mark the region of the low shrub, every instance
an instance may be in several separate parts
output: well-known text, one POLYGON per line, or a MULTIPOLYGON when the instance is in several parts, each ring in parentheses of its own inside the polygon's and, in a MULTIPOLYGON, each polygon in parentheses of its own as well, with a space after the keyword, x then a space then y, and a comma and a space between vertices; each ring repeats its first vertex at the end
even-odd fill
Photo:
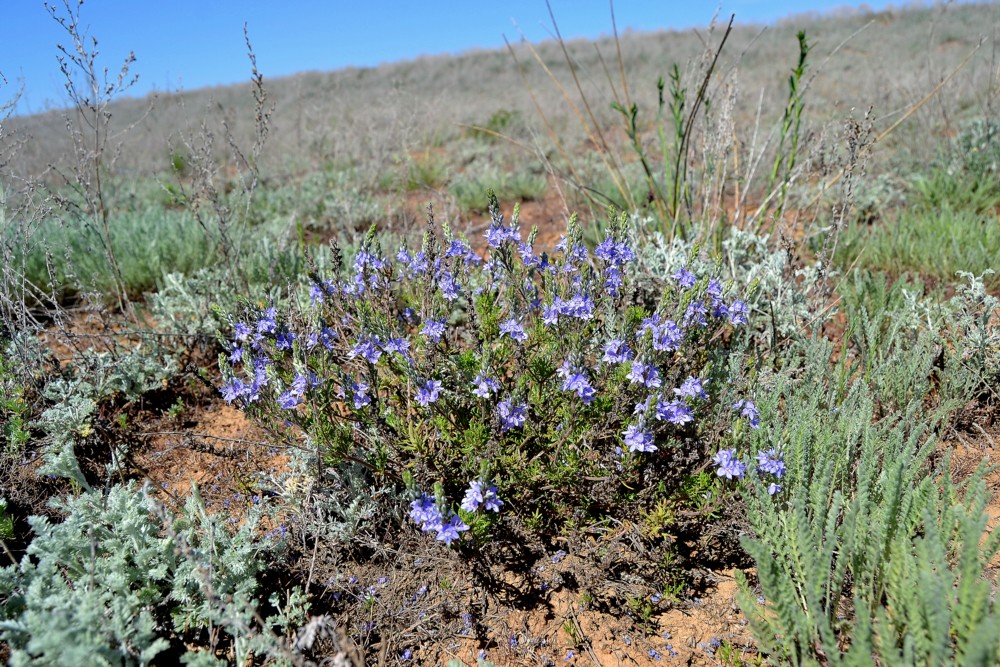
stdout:
POLYGON ((446 231, 443 245, 431 226, 418 252, 402 246, 392 259, 385 257, 372 234, 355 256, 351 274, 315 277, 299 307, 280 312, 274 306, 247 304, 233 321, 234 336, 221 363, 226 380, 222 393, 291 444, 315 448, 318 479, 325 467, 353 460, 390 484, 404 483, 410 494, 412 520, 444 542, 461 541, 466 530, 478 541, 497 531, 505 515, 550 537, 559 529, 621 516, 672 494, 719 450, 729 450, 757 420, 740 358, 730 355, 726 343, 733 328, 747 324, 747 305, 713 277, 679 269, 664 292, 648 302, 632 288, 624 267, 636 258, 626 239, 626 216, 612 218, 607 236, 592 254, 583 244, 579 227, 573 222, 553 255, 539 252, 520 236, 518 214, 505 226, 496 197, 490 197, 491 223, 485 236, 491 252, 486 262, 446 231))

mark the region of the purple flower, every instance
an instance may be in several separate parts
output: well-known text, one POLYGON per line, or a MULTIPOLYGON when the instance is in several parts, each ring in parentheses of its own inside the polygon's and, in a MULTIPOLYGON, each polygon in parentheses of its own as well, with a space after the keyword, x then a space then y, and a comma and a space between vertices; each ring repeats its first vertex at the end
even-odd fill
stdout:
POLYGON ((510 399, 499 403, 497 407, 498 414, 501 422, 501 430, 506 431, 515 428, 519 428, 523 426, 526 421, 527 404, 522 403, 515 406, 510 399))
POLYGON ((356 383, 350 380, 353 404, 355 409, 360 409, 370 404, 372 400, 367 394, 370 388, 367 382, 363 382, 356 383))
POLYGON ((760 415, 754 403, 748 399, 742 399, 733 404, 733 410, 739 410, 742 417, 748 420, 750 427, 754 429, 759 429, 760 423, 760 415))
POLYGON ((706 318, 707 310, 704 304, 701 300, 692 301, 687 307, 682 321, 683 327, 689 327, 692 323, 702 327, 707 326, 707 320, 706 318))
POLYGON ((595 248, 595 255, 599 258, 616 267, 620 266, 635 259, 635 254, 625 241, 616 242, 608 238, 595 248))
POLYGON ((561 312, 563 301, 559 296, 555 296, 551 305, 544 306, 542 318, 543 322, 546 326, 553 326, 558 324, 558 319, 561 312))
POLYGON ((523 263, 527 267, 536 266, 539 262, 539 256, 534 255, 532 245, 523 242, 518 244, 518 252, 523 263))
POLYGON ((237 342, 245 342, 248 338, 251 332, 251 330, 249 326, 239 321, 235 326, 234 331, 234 337, 237 342))
POLYGON ((233 400, 246 394, 249 388, 240 380, 235 378, 223 386, 221 390, 222 395, 226 403, 232 403, 233 400))
POLYGON ((487 489, 483 490, 483 484, 477 480, 473 480, 466 492, 461 505, 461 509, 467 512, 476 512, 482 504, 488 511, 498 512, 504 503, 497 497, 497 488, 491 484, 487 489))
POLYGON ((460 289, 458 284, 450 272, 445 272, 440 278, 439 282, 444 298, 449 301, 454 301, 460 297, 460 289))
POLYGON ((703 390, 701 378, 688 377, 680 387, 673 389, 673 393, 678 396, 704 400, 708 398, 707 393, 703 390))
POLYGON ((440 390, 442 385, 441 382, 430 380, 420 387, 416 395, 416 399, 422 406, 426 406, 436 401, 439 397, 440 390))
POLYGON ((482 488, 482 483, 477 480, 471 481, 460 506, 462 510, 470 513, 475 512, 484 501, 484 496, 482 488))
POLYGON ((421 525, 421 530, 428 532, 440 530, 443 520, 440 509, 437 506, 435 498, 423 492, 420 497, 410 503, 410 509, 409 516, 415 522, 421 525))
POLYGON ((468 254, 472 252, 470 247, 464 242, 460 240, 452 240, 448 249, 445 254, 445 257, 449 258, 456 257, 460 257, 465 258, 468 254))
POLYGON ((309 292, 310 296, 310 301, 313 305, 317 304, 321 304, 325 302, 325 292, 322 286, 316 282, 311 284, 309 292))
POLYGON ((256 327, 258 333, 265 334, 274 333, 277 329, 277 321, 276 323, 277 312, 275 308, 272 306, 267 308, 264 313, 258 321, 256 327))
POLYGON ((528 336, 523 327, 516 318, 512 317, 501 324, 500 329, 501 335, 506 334, 516 341, 521 342, 527 340, 528 336))
POLYGON ((424 324, 421 331, 428 339, 435 343, 439 342, 444 334, 446 327, 444 319, 428 319, 424 324))
POLYGON ((279 350, 288 350, 292 349, 295 338, 294 334, 286 329, 282 328, 278 333, 275 342, 276 348, 279 350))
POLYGON ((444 542, 448 547, 455 540, 459 539, 459 533, 469 530, 469 526, 463 522, 457 514, 453 514, 448 523, 441 525, 438 529, 436 540, 444 542))
POLYGON ((692 287, 696 284, 697 280, 696 276, 685 267, 681 267, 678 271, 673 274, 673 277, 683 289, 688 289, 692 287))
POLYGON ((286 410, 294 409, 301 401, 300 397, 296 395, 293 391, 289 390, 280 395, 278 401, 280 407, 286 410))
POLYGON ((733 326, 744 325, 748 323, 747 316, 749 312, 749 309, 746 303, 741 300, 736 300, 729 306, 728 313, 730 322, 733 326))
POLYGON ((781 455, 776 448, 771 448, 767 450, 758 452, 757 457, 758 468, 761 472, 765 472, 771 474, 780 479, 786 471, 786 467, 781 455))
POLYGON ((657 388, 661 386, 662 382, 660 378, 659 370, 654 366, 638 360, 633 362, 628 377, 631 383, 637 383, 649 388, 657 388))
POLYGON ((499 512, 504 503, 498 496, 498 490, 496 486, 490 485, 486 491, 484 498, 484 508, 488 511, 499 512))
POLYGON ((589 320, 593 318, 594 305, 592 300, 588 295, 577 293, 570 299, 560 304, 560 314, 571 316, 583 320, 589 320))
POLYGON ((675 400, 667 402, 662 400, 657 403, 656 416, 658 420, 665 421, 677 425, 682 425, 694 421, 691 410, 684 401, 675 400))
POLYGON ((628 447, 631 452, 653 452, 657 450, 653 440, 653 436, 647 431, 645 431, 639 426, 635 425, 631 425, 623 432, 624 442, 628 447))
POLYGON ((348 354, 348 358, 352 359, 359 355, 368 361, 373 364, 377 364, 383 352, 379 347, 380 342, 376 336, 371 338, 361 338, 353 347, 348 354))
POLYGON ((320 382, 315 374, 309 371, 309 375, 305 375, 301 373, 296 373, 291 384, 290 389, 296 396, 303 396, 309 388, 317 387, 320 383, 320 382))
POLYGON ((647 332, 655 334, 658 330, 660 326, 664 321, 662 316, 655 313, 648 317, 644 318, 636 333, 637 339, 647 332))
POLYGON ((498 393, 502 386, 496 381, 480 373, 476 377, 473 381, 473 394, 481 398, 489 398, 491 393, 498 393))
POLYGON ((624 339, 613 339, 604 345, 603 350, 604 352, 603 361, 614 363, 624 363, 633 359, 634 354, 630 349, 624 339))
POLYGON ((605 275, 605 280, 604 287, 609 296, 616 297, 619 295, 621 289, 624 285, 624 280, 619 267, 611 266, 607 268, 605 275))
POLYGON ((709 296, 714 300, 717 299, 721 299, 722 295, 722 287, 718 280, 712 277, 709 282, 705 292, 709 296))
POLYGON ((723 449, 714 455, 713 462, 718 466, 717 475, 731 480, 742 477, 745 471, 745 466, 736 456, 735 450, 731 449, 723 449))
POLYGON ((587 406, 593 401, 595 394, 593 387, 590 384, 584 370, 567 359, 557 370, 557 374, 564 379, 561 389, 565 391, 575 391, 587 406))
POLYGON ((637 416, 644 415, 648 411, 652 404, 656 399, 656 394, 649 394, 645 400, 641 402, 636 404, 633 411, 633 415, 637 416))
POLYGON ((396 352, 406 358, 410 344, 408 340, 398 337, 395 338, 391 338, 382 346, 384 351, 388 353, 396 352))
POLYGON ((768 491, 769 495, 775 495, 781 492, 783 488, 781 484, 771 482, 768 487, 768 491))
POLYGON ((658 351, 672 351, 677 349, 683 341, 684 334, 681 328, 674 321, 668 320, 653 329, 653 348, 658 351))

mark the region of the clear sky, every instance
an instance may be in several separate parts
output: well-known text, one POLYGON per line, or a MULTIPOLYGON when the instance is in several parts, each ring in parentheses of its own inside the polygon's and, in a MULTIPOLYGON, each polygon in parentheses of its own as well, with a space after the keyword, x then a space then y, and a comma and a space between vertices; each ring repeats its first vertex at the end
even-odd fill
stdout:
MULTIPOLYGON (((427 54, 458 53, 469 49, 501 47, 505 35, 514 42, 523 35, 534 42, 550 37, 551 26, 544 0, 324 0, 86 0, 80 10, 81 24, 99 43, 99 64, 115 73, 131 49, 137 58, 132 70, 141 77, 132 94, 193 89, 248 80, 249 70, 241 31, 246 20, 262 74, 271 78, 309 70, 330 70, 348 66, 371 66, 427 54)), ((0 28, 0 72, 9 83, 0 86, 0 100, 7 100, 22 82, 25 90, 18 112, 30 113, 64 105, 65 94, 56 59, 56 44, 69 45, 65 31, 50 17, 41 0, 3 0, 0 28)), ((618 29, 651 30, 705 26, 718 8, 725 17, 735 12, 737 23, 770 22, 790 14, 866 4, 876 9, 891 4, 883 0, 722 0, 615 0, 618 29)), ((598 37, 611 32, 608 0, 550 0, 563 37, 598 37)), ((65 16, 64 0, 49 0, 65 16)))

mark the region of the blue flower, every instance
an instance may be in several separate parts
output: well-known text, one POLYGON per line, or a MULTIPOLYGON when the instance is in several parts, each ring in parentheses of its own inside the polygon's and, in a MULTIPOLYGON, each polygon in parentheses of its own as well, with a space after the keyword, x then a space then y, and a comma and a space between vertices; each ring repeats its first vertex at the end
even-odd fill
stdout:
POLYGON ((578 395, 586 405, 590 405, 595 396, 595 391, 584 373, 580 372, 574 372, 567 377, 562 386, 563 391, 576 391, 578 395))
POLYGON ((439 393, 442 385, 441 382, 430 380, 420 387, 416 395, 416 399, 422 406, 426 406, 436 401, 439 397, 439 393))
POLYGON ((731 480, 742 477, 745 471, 745 466, 736 456, 735 450, 731 449, 723 449, 716 453, 712 460, 718 466, 717 475, 731 480))
POLYGON ((234 328, 234 337, 237 342, 245 342, 248 338, 251 332, 250 327, 244 323, 238 322, 234 328))
POLYGON ((768 491, 769 495, 775 495, 781 492, 783 488, 781 484, 771 482, 768 487, 768 491))
POLYGON ((510 399, 499 403, 497 407, 498 414, 501 422, 501 430, 506 431, 515 428, 519 428, 523 426, 526 421, 526 417, 527 405, 523 403, 515 405, 514 405, 510 399))
POLYGON ((361 338, 352 348, 348 354, 348 358, 352 359, 359 355, 371 363, 376 364, 383 353, 379 346, 380 342, 376 336, 369 338, 361 338))
POLYGON ((620 269, 614 266, 610 266, 605 273, 605 280, 604 287, 609 296, 616 297, 619 295, 621 289, 624 285, 624 280, 620 269))
POLYGON ((429 319, 424 324, 420 332, 429 338, 428 339, 435 343, 441 342, 440 341, 445 332, 446 326, 444 319, 429 319))
POLYGON ((460 288, 453 275, 449 272, 445 272, 440 278, 439 282, 444 298, 449 301, 457 300, 460 296, 460 288))
POLYGON ((696 284, 697 280, 696 276, 685 267, 681 267, 678 271, 674 273, 672 277, 675 279, 682 288, 687 289, 692 287, 696 284))
POLYGON ((352 380, 350 380, 350 388, 351 388, 353 404, 355 409, 360 409, 370 404, 372 400, 367 394, 370 388, 366 382, 362 382, 356 383, 352 380))
POLYGON ((603 361, 614 363, 624 363, 634 359, 634 354, 628 346, 624 339, 613 339, 604 345, 603 350, 604 352, 603 361))
POLYGON ((544 305, 542 319, 543 323, 547 326, 553 326, 558 324, 558 319, 561 312, 563 301, 559 296, 555 296, 551 305, 544 305))
POLYGON ((489 398, 490 394, 498 392, 501 388, 500 384, 496 381, 480 373, 476 377, 473 381, 473 394, 481 398, 489 398))
POLYGON ((279 350, 287 350, 292 349, 295 338, 295 334, 282 327, 277 336, 275 342, 276 348, 279 350))
POLYGON ((300 397, 296 395, 293 391, 289 390, 280 395, 278 402, 281 408, 288 410, 294 409, 301 401, 300 397))
POLYGON ((781 455, 776 448, 771 448, 767 450, 758 452, 757 456, 758 468, 761 472, 769 473, 780 479, 786 473, 786 467, 781 455))
POLYGON ((676 400, 668 402, 662 400, 658 402, 656 412, 656 419, 663 421, 667 421, 676 425, 682 425, 693 421, 693 416, 690 407, 682 401, 676 400))
POLYGON ((733 410, 739 410, 742 417, 748 420, 750 427, 754 429, 759 429, 760 423, 760 415, 754 403, 748 399, 742 399, 733 404, 733 410))
POLYGON ((276 320, 277 316, 277 310, 272 306, 265 310, 264 314, 258 320, 256 326, 257 332, 261 334, 267 334, 274 333, 277 329, 277 324, 276 320))
POLYGON ((484 501, 484 496, 482 488, 482 483, 477 480, 471 481, 460 506, 462 510, 470 513, 475 512, 484 501))
POLYGON ((496 486, 490 485, 486 491, 484 498, 484 508, 488 511, 499 512, 504 503, 498 496, 498 490, 496 486))
POLYGON ((749 312, 749 309, 746 303, 741 300, 735 300, 729 307, 728 312, 730 321, 733 326, 744 325, 748 323, 747 316, 749 312))
POLYGON ((608 238, 596 247, 595 252, 596 256, 615 267, 619 267, 628 262, 632 261, 636 258, 635 254, 625 241, 615 242, 612 238, 608 238))
POLYGON ((234 378, 228 383, 223 386, 221 390, 222 395, 226 403, 230 403, 237 398, 243 396, 247 393, 248 389, 247 385, 238 379, 234 378))
POLYGON ((658 450, 654 443, 653 436, 648 431, 644 431, 640 426, 634 425, 630 425, 623 433, 624 441, 631 452, 653 452, 658 450))
POLYGON ((678 396, 684 397, 695 398, 704 400, 708 398, 707 393, 703 390, 701 378, 688 377, 680 387, 673 389, 673 393, 678 396))
POLYGON ((457 514, 453 514, 448 523, 441 525, 438 529, 436 540, 444 542, 448 547, 455 540, 459 539, 459 533, 469 530, 469 526, 463 522, 457 514))
POLYGON ((528 336, 523 327, 516 318, 512 317, 501 324, 500 329, 501 335, 506 334, 516 341, 521 342, 527 340, 528 336))
POLYGON ((672 351, 677 349, 683 341, 684 335, 683 331, 674 321, 667 320, 653 329, 653 348, 658 351, 672 351))
POLYGON ((649 388, 657 388, 661 386, 662 382, 660 378, 659 370, 653 365, 637 360, 633 362, 628 377, 631 383, 637 383, 649 388))
POLYGON ((706 317, 707 310, 704 304, 701 300, 692 301, 687 307, 682 321, 683 327, 689 327, 692 323, 702 327, 708 326, 706 317))
POLYGON ((440 530, 443 522, 443 518, 440 510, 437 506, 435 498, 423 492, 420 497, 409 504, 411 509, 409 515, 412 520, 421 525, 421 530, 428 532, 436 531, 440 530))

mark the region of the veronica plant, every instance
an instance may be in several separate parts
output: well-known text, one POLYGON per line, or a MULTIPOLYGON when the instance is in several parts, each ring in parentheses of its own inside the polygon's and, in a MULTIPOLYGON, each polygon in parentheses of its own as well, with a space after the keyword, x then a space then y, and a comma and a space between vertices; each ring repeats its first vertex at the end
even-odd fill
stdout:
POLYGON ((584 507, 595 513, 612 513, 621 480, 647 485, 649 480, 678 478, 676 449, 684 450, 684 466, 708 460, 707 435, 725 432, 725 421, 743 419, 731 405, 738 397, 726 354, 727 331, 746 323, 747 306, 717 279, 680 269, 656 300, 644 299, 632 288, 627 267, 637 257, 627 241, 627 217, 612 215, 605 239, 591 252, 574 220, 552 254, 534 248, 535 232, 522 236, 517 208, 509 225, 491 193, 486 259, 446 229, 441 240, 431 220, 419 249, 404 246, 387 256, 371 232, 346 271, 341 260, 334 276, 313 275, 297 307, 281 313, 270 304, 249 304, 232 320, 233 334, 221 363, 226 380, 222 392, 227 401, 238 404, 292 444, 315 446, 318 468, 350 460, 361 463, 386 482, 406 480, 413 494, 412 519, 448 544, 459 538, 467 521, 492 521, 531 502, 553 510, 552 517, 584 507), (464 496, 461 508, 452 508, 444 499, 464 496), (420 492, 435 486, 434 496, 420 492))

